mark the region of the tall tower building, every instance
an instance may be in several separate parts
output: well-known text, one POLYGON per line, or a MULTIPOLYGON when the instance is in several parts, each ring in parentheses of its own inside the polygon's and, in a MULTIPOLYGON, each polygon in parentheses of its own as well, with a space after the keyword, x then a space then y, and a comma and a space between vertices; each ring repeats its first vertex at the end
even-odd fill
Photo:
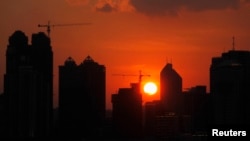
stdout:
POLYGON ((50 135, 52 122, 53 100, 52 88, 53 86, 53 53, 50 44, 50 39, 42 32, 32 35, 32 44, 28 46, 28 39, 26 35, 21 31, 16 31, 9 39, 9 44, 7 48, 6 55, 6 73, 4 77, 4 94, 6 98, 7 102, 8 128, 8 136, 15 137, 46 137, 50 135))
POLYGON ((180 106, 181 102, 180 102, 182 91, 182 79, 180 75, 174 70, 172 64, 168 63, 167 63, 165 67, 162 70, 160 74, 160 94, 161 100, 163 104, 164 108, 167 112, 171 112, 178 113, 180 109, 180 106))
POLYGON ((75 61, 70 57, 66 60, 63 66, 59 66, 59 120, 62 127, 62 133, 66 133, 63 135, 70 137, 73 135, 77 137, 87 137, 92 136, 90 137, 101 135, 102 125, 105 118, 105 105, 106 69, 104 65, 100 65, 96 62, 88 55, 80 65, 76 65, 75 61))
POLYGON ((234 50, 234 49, 224 53, 220 57, 216 57, 212 58, 212 63, 210 67, 210 89, 213 102, 214 116, 215 124, 250 124, 250 114, 249 110, 250 104, 249 105, 250 98, 250 94, 249 96, 250 90, 249 88, 250 84, 250 52, 246 51, 234 50))

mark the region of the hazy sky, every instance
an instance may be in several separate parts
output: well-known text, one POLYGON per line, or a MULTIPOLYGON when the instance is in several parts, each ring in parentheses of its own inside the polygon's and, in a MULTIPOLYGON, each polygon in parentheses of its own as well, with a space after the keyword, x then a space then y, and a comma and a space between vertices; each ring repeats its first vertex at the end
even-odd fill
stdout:
MULTIPOLYGON (((15 30, 21 30, 26 33, 30 42, 32 33, 36 33, 41 31, 46 32, 46 28, 37 27, 38 24, 47 24, 49 20, 53 24, 66 24, 87 22, 91 22, 91 25, 75 26, 59 26, 51 29, 51 37, 54 56, 54 90, 56 106, 58 93, 58 66, 63 64, 67 57, 71 56, 79 65, 88 54, 97 62, 106 66, 107 74, 107 107, 111 107, 110 100, 111 94, 116 93, 119 87, 129 87, 130 82, 137 82, 139 77, 126 77, 114 76, 111 74, 139 74, 139 69, 145 74, 150 74, 152 77, 143 77, 143 82, 150 81, 154 81, 159 84, 159 75, 161 70, 167 62, 172 61, 174 69, 183 77, 183 89, 197 85, 207 85, 209 91, 209 69, 211 62, 211 58, 215 56, 220 56, 221 53, 232 49, 232 36, 235 36, 235 48, 239 50, 250 50, 250 0, 142 0, 6 0, 1 2, 0 7, 0 16, 1 20, 0 35, 0 93, 3 92, 3 76, 5 72, 5 53, 8 43, 8 39, 15 30)), ((159 94, 153 97, 145 96, 144 101, 153 100, 159 98, 159 94)))

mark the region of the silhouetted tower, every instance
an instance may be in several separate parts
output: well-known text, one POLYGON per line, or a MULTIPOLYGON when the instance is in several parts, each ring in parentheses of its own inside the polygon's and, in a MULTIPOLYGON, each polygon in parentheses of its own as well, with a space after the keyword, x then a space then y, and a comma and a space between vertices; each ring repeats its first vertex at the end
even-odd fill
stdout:
POLYGON ((105 118, 105 105, 106 69, 104 65, 100 65, 96 62, 88 55, 80 65, 76 65, 75 61, 70 57, 66 60, 63 66, 59 66, 59 112, 60 124, 64 127, 62 136, 66 136, 70 137, 74 136, 97 137, 101 134, 102 125, 105 118))
POLYGON ((80 85, 80 80, 79 76, 79 72, 76 64, 74 60, 70 57, 65 61, 63 66, 59 66, 59 125, 58 129, 60 130, 58 136, 73 136, 73 132, 75 134, 79 134, 76 130, 81 123, 76 123, 81 121, 84 114, 83 108, 82 110, 80 103, 81 105, 80 99, 84 98, 83 97, 83 93, 79 91, 80 85))
POLYGON ((178 113, 180 109, 180 103, 181 105, 180 99, 182 91, 182 79, 180 75, 173 69, 172 64, 168 63, 167 63, 165 67, 162 70, 160 74, 160 93, 162 104, 163 104, 166 111, 167 112, 171 112, 178 113))
POLYGON ((6 73, 4 77, 4 95, 6 95, 7 102, 8 122, 8 135, 12 137, 44 137, 49 136, 50 132, 51 132, 53 104, 52 105, 53 99, 52 89, 53 85, 53 53, 50 44, 50 39, 42 32, 32 35, 32 44, 28 46, 28 39, 26 35, 21 31, 16 31, 9 39, 9 44, 7 48, 6 55, 6 73))
POLYGON ((140 88, 139 83, 132 83, 130 88, 120 88, 118 92, 118 94, 113 94, 112 96, 113 114, 112 112, 113 124, 114 130, 116 134, 119 137, 123 139, 137 139, 141 137, 142 133, 142 96, 140 92, 140 88))
POLYGON ((250 114, 249 110, 250 104, 249 105, 250 97, 250 92, 249 88, 250 84, 250 51, 244 51, 236 50, 233 46, 233 49, 225 53, 222 53, 221 57, 216 57, 212 58, 212 63, 210 67, 210 86, 211 94, 213 102, 214 116, 215 124, 250 124, 250 114))

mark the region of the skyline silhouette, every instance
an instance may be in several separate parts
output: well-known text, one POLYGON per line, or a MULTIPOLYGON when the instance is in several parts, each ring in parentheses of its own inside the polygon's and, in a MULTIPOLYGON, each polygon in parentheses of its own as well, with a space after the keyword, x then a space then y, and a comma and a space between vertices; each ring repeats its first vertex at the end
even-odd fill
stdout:
MULTIPOLYGON (((234 130, 241 131, 246 131, 248 137, 250 127, 249 98, 249 85, 250 20, 249 16, 250 6, 250 0, 222 0, 218 1, 204 0, 199 1, 167 0, 63 0, 59 1, 43 0, 25 0, 2 1, 0 7, 0 17, 1 21, 0 36, 0 139, 9 136, 57 140, 74 140, 69 136, 73 135, 75 140, 156 140, 209 140, 213 129, 230 131, 230 136, 235 134, 234 130), (147 95, 139 92, 134 89, 139 77, 115 77, 111 74, 138 74, 139 70, 144 75, 149 73, 150 77, 143 77, 141 84, 145 85, 148 81, 154 82, 158 88, 158 92, 154 95, 147 95), (84 75, 89 70, 81 66, 86 60, 90 64, 94 62, 105 67, 105 79, 97 74, 91 75, 84 75), (67 57, 69 62, 75 61, 77 75, 68 81, 67 75, 60 75, 60 69, 64 64, 67 57), (61 85, 59 78, 66 79, 68 91, 61 85), (19 42, 11 36, 17 31, 21 31, 15 35, 20 37, 19 42), (87 76, 102 80, 89 82, 87 76), (90 24, 92 26, 69 26, 69 25, 90 24), (98 99, 93 93, 97 93, 103 98, 98 99), (20 44, 18 50, 12 47, 20 44), (85 85, 75 84, 80 81, 85 85), (168 70, 161 74, 161 70, 168 70), (172 77, 171 85, 168 83, 172 77), (176 72, 175 78, 172 72, 176 72), (95 82, 106 82, 101 84, 95 82), (81 95, 89 95, 85 97, 81 95)), ((242 140, 236 136, 235 140, 242 140)), ((91 74, 96 71, 90 70, 91 74)))
POLYGON ((250 84, 250 51, 234 49, 234 39, 233 42, 233 49, 223 53, 218 57, 211 57, 210 76, 211 92, 207 94, 207 86, 197 84, 183 92, 182 77, 174 67, 172 63, 168 63, 159 71, 160 77, 160 100, 156 100, 143 103, 143 95, 141 81, 137 83, 131 83, 131 88, 119 88, 119 91, 111 96, 112 108, 112 116, 108 118, 106 110, 105 98, 109 96, 106 92, 106 66, 96 62, 88 55, 78 66, 72 57, 68 57, 64 63, 58 67, 59 73, 59 105, 58 110, 53 107, 53 53, 53 48, 50 44, 50 38, 42 32, 32 34, 31 44, 28 44, 28 38, 23 31, 17 30, 9 38, 9 43, 6 50, 6 72, 4 76, 4 92, 0 97, 0 111, 4 116, 1 117, 1 137, 14 138, 30 138, 32 139, 41 138, 57 140, 63 139, 90 140, 94 139, 103 140, 173 140, 206 139, 210 136, 212 127, 220 127, 221 129, 233 127, 233 128, 246 130, 250 126, 249 113, 249 104, 248 87, 250 84))

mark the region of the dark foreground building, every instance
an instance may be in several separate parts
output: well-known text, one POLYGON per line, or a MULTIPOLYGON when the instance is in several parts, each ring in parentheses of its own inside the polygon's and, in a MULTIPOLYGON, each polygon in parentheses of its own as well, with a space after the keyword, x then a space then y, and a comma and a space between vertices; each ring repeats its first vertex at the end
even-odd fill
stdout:
POLYGON ((250 103, 250 88, 249 90, 250 84, 250 52, 246 51, 234 50, 234 49, 224 53, 220 57, 216 57, 212 58, 212 63, 210 69, 210 84, 211 94, 213 102, 214 116, 214 120, 215 124, 226 125, 250 125, 250 109, 249 111, 250 103))
POLYGON ((140 92, 140 88, 138 83, 133 83, 132 85, 131 83, 131 88, 120 88, 118 92, 118 94, 114 94, 112 95, 113 115, 112 113, 113 122, 114 136, 116 136, 118 140, 119 139, 125 139, 129 140, 133 139, 140 139, 142 136, 142 97, 140 92))
POLYGON ((80 65, 76 65, 75 61, 70 57, 66 60, 63 66, 59 66, 59 131, 60 129, 59 136, 73 138, 71 137, 82 138, 97 138, 102 137, 103 132, 103 123, 105 119, 105 103, 106 71, 104 65, 100 65, 96 62, 88 55, 80 65))
POLYGON ((52 89, 53 85, 53 54, 52 49, 50 45, 50 38, 43 33, 42 32, 32 35, 31 45, 28 44, 28 37, 21 31, 15 31, 9 38, 9 43, 7 47, 6 56, 6 72, 4 76, 4 95, 6 102, 6 112, 7 116, 6 135, 9 137, 17 138, 48 137, 51 132, 52 121, 53 99, 52 89))
POLYGON ((211 123, 211 108, 210 93, 209 95, 206 91, 206 86, 199 85, 199 86, 192 87, 188 89, 189 90, 183 92, 183 104, 182 108, 183 112, 182 117, 182 132, 186 133, 184 132, 195 134, 206 134, 208 128, 211 123))

